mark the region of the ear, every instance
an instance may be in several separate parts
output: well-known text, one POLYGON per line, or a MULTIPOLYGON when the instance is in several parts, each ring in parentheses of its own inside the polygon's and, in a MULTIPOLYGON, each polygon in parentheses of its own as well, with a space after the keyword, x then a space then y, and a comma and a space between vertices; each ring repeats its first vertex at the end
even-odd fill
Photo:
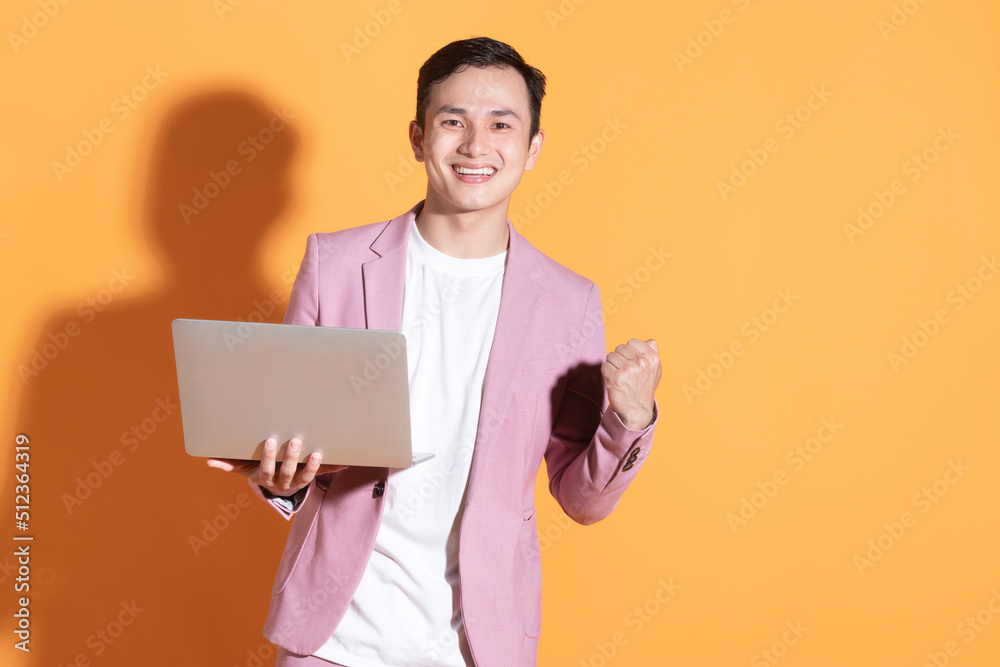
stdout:
POLYGON ((409 126, 409 139, 415 158, 419 162, 424 162, 423 145, 423 131, 415 120, 411 120, 409 126))
POLYGON ((536 163, 543 145, 544 144, 545 134, 543 130, 539 129, 538 133, 533 137, 530 143, 525 165, 524 170, 528 171, 532 170, 536 163))

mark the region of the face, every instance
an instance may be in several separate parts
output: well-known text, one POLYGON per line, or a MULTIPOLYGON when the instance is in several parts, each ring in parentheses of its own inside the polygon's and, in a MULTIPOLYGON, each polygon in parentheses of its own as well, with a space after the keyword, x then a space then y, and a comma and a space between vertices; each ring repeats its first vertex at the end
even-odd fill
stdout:
POLYGON ((433 86, 426 112, 424 131, 412 120, 410 124, 410 139, 417 161, 425 162, 428 179, 427 203, 441 213, 452 214, 476 211, 501 213, 506 218, 510 196, 522 178, 523 172, 534 167, 544 141, 544 134, 541 130, 534 138, 529 137, 531 121, 527 86, 517 69, 491 67, 483 69, 470 66, 433 86))

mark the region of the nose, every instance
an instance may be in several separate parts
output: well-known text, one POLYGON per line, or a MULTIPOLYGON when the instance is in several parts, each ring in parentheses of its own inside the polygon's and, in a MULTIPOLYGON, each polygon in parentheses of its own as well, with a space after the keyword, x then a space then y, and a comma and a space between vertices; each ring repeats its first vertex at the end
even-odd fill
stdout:
POLYGON ((487 130, 477 124, 472 124, 468 126, 459 149, 462 154, 471 157, 481 156, 489 153, 489 138, 487 130))

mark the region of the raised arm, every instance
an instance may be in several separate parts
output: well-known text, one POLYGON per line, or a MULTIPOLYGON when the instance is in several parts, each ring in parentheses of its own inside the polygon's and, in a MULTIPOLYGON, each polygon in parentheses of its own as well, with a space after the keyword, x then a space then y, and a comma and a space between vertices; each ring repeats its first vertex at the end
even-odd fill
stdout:
POLYGON ((569 517, 582 524, 590 524, 609 516, 649 455, 658 418, 655 390, 662 374, 656 341, 633 339, 607 354, 599 288, 594 285, 588 298, 577 341, 575 362, 567 377, 565 390, 555 418, 545 456, 550 491, 569 517))

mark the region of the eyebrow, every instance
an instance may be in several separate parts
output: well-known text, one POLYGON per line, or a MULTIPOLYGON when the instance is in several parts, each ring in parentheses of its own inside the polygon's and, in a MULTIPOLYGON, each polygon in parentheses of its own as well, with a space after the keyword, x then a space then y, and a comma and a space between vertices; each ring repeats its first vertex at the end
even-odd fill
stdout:
MULTIPOLYGON (((435 115, 448 114, 453 114, 462 116, 467 115, 467 111, 462 108, 449 105, 442 105, 437 111, 435 115)), ((515 118, 520 121, 520 117, 512 110, 505 108, 497 108, 489 111, 487 115, 493 117, 513 116, 515 118)))

